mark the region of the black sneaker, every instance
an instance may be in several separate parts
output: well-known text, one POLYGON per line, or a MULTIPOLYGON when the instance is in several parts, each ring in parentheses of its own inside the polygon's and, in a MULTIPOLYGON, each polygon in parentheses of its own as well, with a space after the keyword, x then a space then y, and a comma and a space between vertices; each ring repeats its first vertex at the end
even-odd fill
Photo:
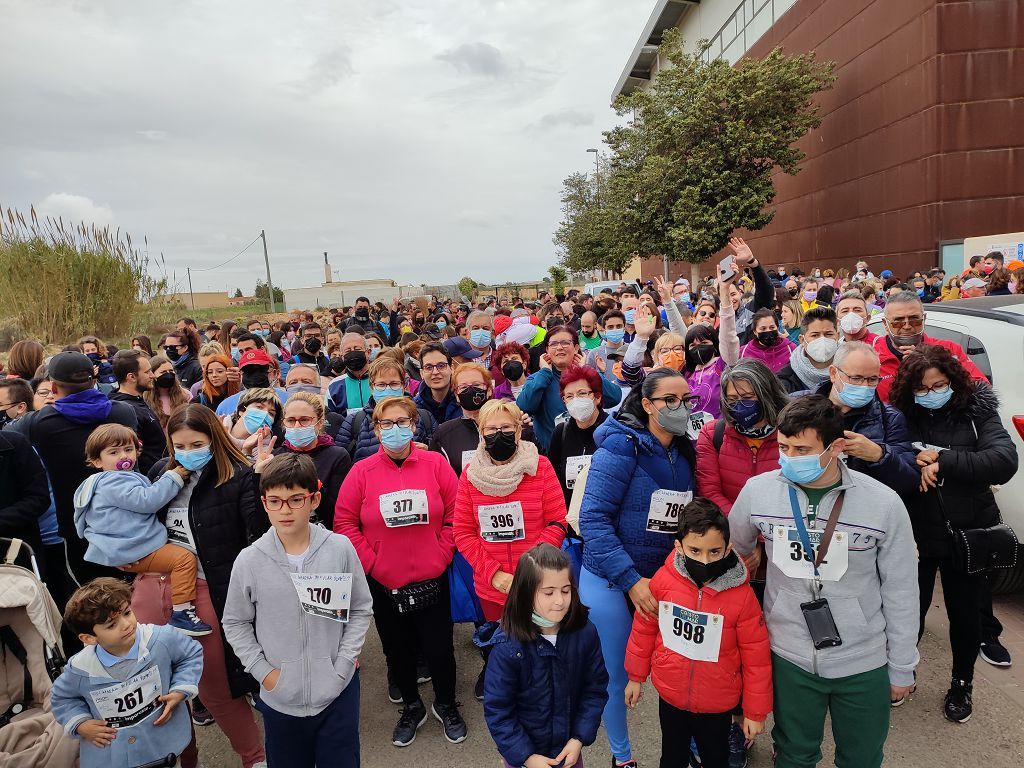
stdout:
POLYGON ((479 674, 474 687, 474 695, 477 701, 483 701, 484 697, 485 678, 486 668, 485 666, 479 674))
POLYGON ((737 723, 733 722, 730 729, 729 738, 729 768, 745 768, 748 762, 746 740, 741 726, 737 723))
POLYGON ((403 703, 403 698, 400 689, 394 681, 389 668, 387 676, 388 696, 390 702, 396 704, 403 703))
POLYGON ((194 725, 201 727, 209 726, 215 724, 215 718, 206 708, 198 698, 194 698, 191 703, 191 718, 194 725))
POLYGON ((428 717, 428 713, 422 700, 418 700, 415 704, 405 705, 398 723, 393 732, 392 744, 398 747, 404 747, 409 745, 415 740, 418 729, 425 723, 428 717))
POLYGON ((616 757, 612 756, 612 768, 638 768, 637 760, 633 759, 623 762, 616 761, 616 757))
POLYGON ((421 662, 417 664, 417 684, 420 685, 431 681, 432 678, 427 665, 421 662))
POLYGON ((972 701, 972 684, 961 680, 953 679, 944 699, 944 715, 950 721, 958 723, 966 723, 971 717, 973 712, 972 701))
POLYGON ((1011 656, 1005 647, 997 639, 983 642, 980 646, 980 655, 982 659, 993 666, 1002 667, 1010 667, 1012 663, 1011 656))
POLYGON ((460 703, 448 704, 441 704, 434 702, 431 708, 433 715, 442 725, 444 736, 447 741, 454 744, 460 743, 467 738, 467 726, 458 709, 460 703))

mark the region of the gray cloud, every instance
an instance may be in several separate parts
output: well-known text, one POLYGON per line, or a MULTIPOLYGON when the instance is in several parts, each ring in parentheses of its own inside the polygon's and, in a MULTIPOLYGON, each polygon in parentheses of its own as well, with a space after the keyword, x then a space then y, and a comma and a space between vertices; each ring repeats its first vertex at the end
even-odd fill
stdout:
POLYGON ((594 115, 590 112, 586 112, 574 109, 566 108, 557 111, 544 114, 538 121, 534 127, 544 130, 556 128, 563 126, 576 127, 580 127, 592 125, 594 121, 594 115))
POLYGON ((499 77, 509 72, 509 65, 502 53, 499 49, 487 43, 481 42, 466 43, 437 55, 438 59, 452 64, 459 72, 494 77, 499 77))

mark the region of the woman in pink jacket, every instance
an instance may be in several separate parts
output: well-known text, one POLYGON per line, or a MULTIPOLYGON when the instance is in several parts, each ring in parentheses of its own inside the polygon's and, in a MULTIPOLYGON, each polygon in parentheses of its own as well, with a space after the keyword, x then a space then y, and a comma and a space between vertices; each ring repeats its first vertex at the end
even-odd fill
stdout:
POLYGON ((750 358, 760 360, 775 374, 789 363, 791 354, 796 345, 788 338, 787 334, 781 331, 774 313, 769 309, 760 309, 754 316, 752 323, 753 334, 754 338, 742 347, 739 356, 741 360, 750 358))
POLYGON ((372 425, 381 444, 377 453, 353 465, 339 491, 333 530, 350 538, 363 566, 373 599, 374 619, 391 674, 402 695, 404 708, 391 742, 398 747, 410 745, 429 714, 417 691, 416 655, 422 651, 431 675, 435 698, 431 708, 449 742, 460 743, 468 733, 455 701, 456 671, 447 569, 455 550, 453 527, 458 478, 443 455, 421 449, 412 442, 417 426, 418 411, 411 397, 394 397, 379 401, 372 414, 372 425))

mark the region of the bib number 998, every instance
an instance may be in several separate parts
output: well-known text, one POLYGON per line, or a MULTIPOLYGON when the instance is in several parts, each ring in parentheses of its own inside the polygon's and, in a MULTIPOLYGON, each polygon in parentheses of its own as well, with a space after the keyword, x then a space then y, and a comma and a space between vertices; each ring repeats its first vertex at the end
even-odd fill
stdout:
POLYGON ((705 628, 700 625, 694 625, 689 622, 684 621, 678 617, 673 618, 673 632, 677 637, 681 637, 685 640, 697 644, 701 644, 704 640, 705 628))

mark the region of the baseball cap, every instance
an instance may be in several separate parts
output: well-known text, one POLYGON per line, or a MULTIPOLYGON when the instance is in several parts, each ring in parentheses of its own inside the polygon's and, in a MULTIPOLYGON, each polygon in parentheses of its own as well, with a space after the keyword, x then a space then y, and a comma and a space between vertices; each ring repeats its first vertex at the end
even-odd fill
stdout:
POLYGON ((472 348, 467 340, 460 336, 445 339, 442 344, 452 357, 459 357, 468 360, 479 358, 483 353, 472 348))
POLYGON ((886 279, 890 277, 892 277, 893 274, 891 270, 886 269, 881 272, 880 275, 881 278, 886 279))
POLYGON ((423 326, 423 334, 427 336, 432 340, 439 340, 443 337, 441 331, 436 323, 429 323, 423 326))
POLYGON ((244 351, 241 356, 238 365, 239 369, 250 365, 271 366, 272 362, 267 352, 261 349, 252 349, 244 351))
POLYGON ((981 279, 976 277, 972 277, 965 281, 962 286, 962 289, 987 288, 987 285, 985 281, 981 279))
POLYGON ((50 378, 58 383, 77 384, 84 384, 94 379, 95 375, 93 362, 85 355, 79 352, 66 351, 58 353, 52 356, 48 364, 48 373, 50 378))

